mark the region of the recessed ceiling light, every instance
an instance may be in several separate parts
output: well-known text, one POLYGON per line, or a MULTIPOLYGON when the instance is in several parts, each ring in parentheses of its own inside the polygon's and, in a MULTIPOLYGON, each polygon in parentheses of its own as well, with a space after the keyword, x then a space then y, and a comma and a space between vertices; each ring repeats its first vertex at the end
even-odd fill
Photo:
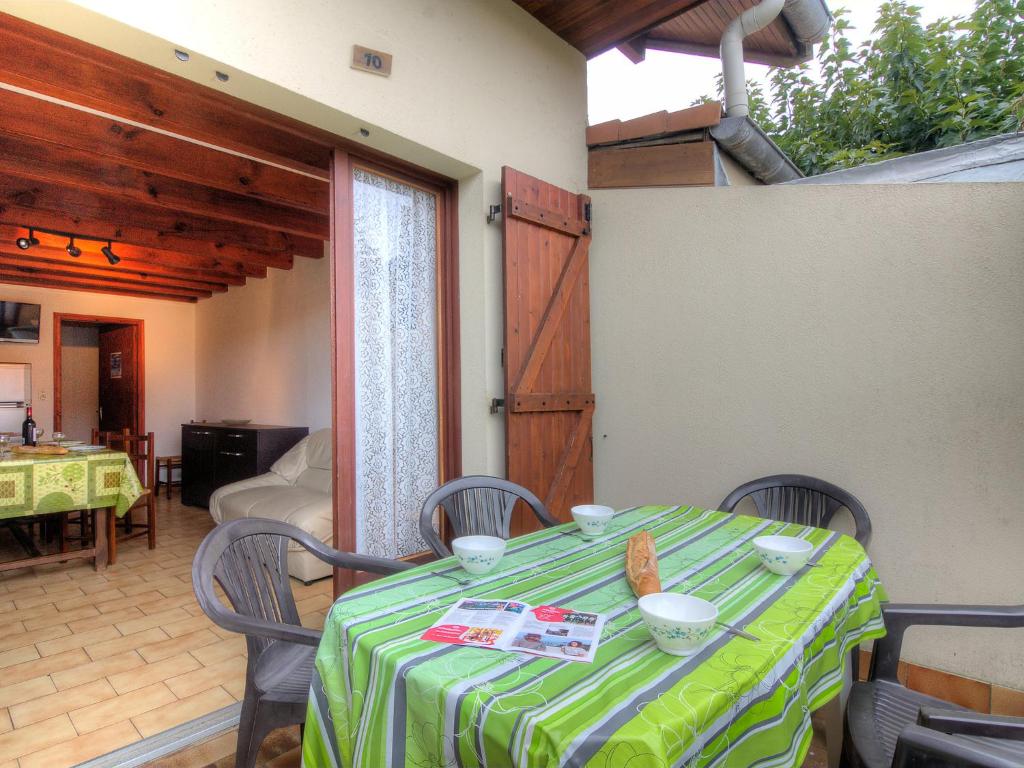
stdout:
POLYGON ((364 138, 369 136, 370 134, 369 130, 364 128, 360 128, 359 130, 359 134, 364 138))
POLYGON ((225 73, 220 71, 216 71, 215 74, 217 79, 222 82, 227 82, 229 79, 229 75, 225 73))
POLYGON ((174 54, 176 58, 180 61, 185 62, 189 61, 190 57, 189 53, 183 50, 179 49, 175 49, 174 54))

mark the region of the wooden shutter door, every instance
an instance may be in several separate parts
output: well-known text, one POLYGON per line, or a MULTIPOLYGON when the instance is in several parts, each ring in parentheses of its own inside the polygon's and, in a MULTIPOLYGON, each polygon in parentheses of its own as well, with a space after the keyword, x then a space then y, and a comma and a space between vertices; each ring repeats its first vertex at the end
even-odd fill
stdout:
MULTIPOLYGON (((505 166, 502 177, 502 206, 504 238, 506 471, 508 479, 533 491, 559 520, 570 520, 570 506, 593 501, 592 418, 595 403, 591 381, 589 289, 590 200, 505 166)), ((533 515, 520 504, 512 523, 511 534, 517 535, 539 527, 533 515)))

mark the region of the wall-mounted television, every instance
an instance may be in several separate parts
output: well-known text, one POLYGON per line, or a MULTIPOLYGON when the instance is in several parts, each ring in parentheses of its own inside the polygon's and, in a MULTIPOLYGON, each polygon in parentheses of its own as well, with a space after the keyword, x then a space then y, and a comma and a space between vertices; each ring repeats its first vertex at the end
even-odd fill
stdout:
POLYGON ((0 301, 0 342, 39 343, 41 307, 39 304, 35 304, 5 301, 0 301))

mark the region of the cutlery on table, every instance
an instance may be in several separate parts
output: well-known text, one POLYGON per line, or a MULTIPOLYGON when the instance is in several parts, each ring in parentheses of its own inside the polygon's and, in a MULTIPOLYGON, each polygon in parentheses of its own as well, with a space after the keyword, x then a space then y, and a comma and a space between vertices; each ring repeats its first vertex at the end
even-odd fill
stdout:
POLYGON ((756 642, 760 642, 760 638, 729 624, 720 621, 715 623, 731 634, 756 642))

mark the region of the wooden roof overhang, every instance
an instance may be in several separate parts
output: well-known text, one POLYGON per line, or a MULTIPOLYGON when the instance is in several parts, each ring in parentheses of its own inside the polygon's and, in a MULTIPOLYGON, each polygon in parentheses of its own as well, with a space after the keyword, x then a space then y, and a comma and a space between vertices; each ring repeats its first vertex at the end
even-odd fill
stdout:
MULTIPOLYGON (((643 60, 646 49, 657 49, 718 58, 719 43, 726 26, 743 11, 758 4, 759 0, 514 0, 523 8, 556 34, 590 58, 616 47, 635 63, 643 60)), ((811 46, 798 40, 784 17, 780 16, 767 27, 743 40, 746 61, 779 66, 790 66, 808 60, 812 54, 811 46)))
POLYGON ((329 233, 329 166, 337 137, 196 83, 6 14, 0 14, 0 282, 133 295, 193 302, 267 274, 267 269, 291 269, 294 257, 322 258, 329 233), (14 243, 30 226, 63 234, 35 233, 40 244, 22 251, 14 243), (109 239, 121 261, 113 266, 99 252, 109 239), (83 254, 76 259, 65 251, 72 233, 83 254))

